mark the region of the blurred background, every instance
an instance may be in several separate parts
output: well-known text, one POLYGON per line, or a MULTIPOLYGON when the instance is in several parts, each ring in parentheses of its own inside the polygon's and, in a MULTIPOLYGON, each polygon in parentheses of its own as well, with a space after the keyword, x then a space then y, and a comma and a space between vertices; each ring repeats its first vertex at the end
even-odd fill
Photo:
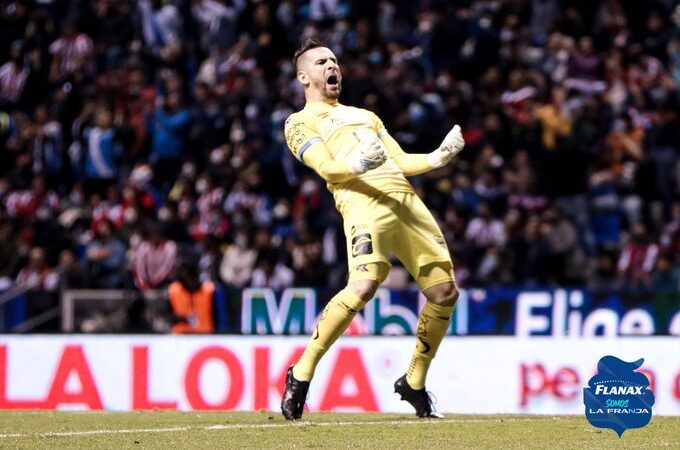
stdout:
MULTIPOLYGON (((410 180, 440 224, 455 263, 457 282, 464 289, 451 334, 680 335, 680 8, 675 1, 569 0, 410 1, 102 0, 4 1, 0 1, 0 296, 3 332, 156 332, 305 334, 328 298, 347 281, 346 252, 340 217, 321 179, 292 158, 283 138, 283 121, 305 104, 290 58, 297 44, 306 37, 321 36, 339 58, 344 77, 341 102, 375 111, 407 152, 431 152, 454 123, 462 125, 467 147, 453 164, 410 180), (545 326, 526 325, 528 318, 542 314, 550 319, 545 326)), ((357 319, 350 331, 354 334, 413 334, 419 293, 397 260, 377 300, 403 309, 378 309, 357 319)))

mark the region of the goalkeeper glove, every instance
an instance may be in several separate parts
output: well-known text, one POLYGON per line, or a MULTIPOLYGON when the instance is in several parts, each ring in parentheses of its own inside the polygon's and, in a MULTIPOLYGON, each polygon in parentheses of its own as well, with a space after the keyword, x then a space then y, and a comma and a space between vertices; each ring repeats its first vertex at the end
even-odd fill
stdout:
POLYGON ((381 165, 386 161, 387 157, 382 144, 375 134, 361 138, 356 132, 352 132, 359 143, 359 147, 358 151, 354 151, 348 160, 348 167, 351 174, 362 174, 381 165))
POLYGON ((464 148, 465 143, 462 134, 461 129, 459 125, 455 125, 452 129, 445 137, 438 149, 435 150, 427 155, 429 164, 433 168, 439 168, 444 166, 464 148))

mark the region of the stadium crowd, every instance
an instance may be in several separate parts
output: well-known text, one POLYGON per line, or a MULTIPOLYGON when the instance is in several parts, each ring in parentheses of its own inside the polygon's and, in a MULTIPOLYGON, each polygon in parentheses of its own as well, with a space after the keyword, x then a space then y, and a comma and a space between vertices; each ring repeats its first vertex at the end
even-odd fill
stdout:
MULTIPOLYGON (((197 266, 202 280, 214 280, 230 287, 312 285, 339 287, 346 281, 345 245, 339 216, 321 180, 291 156, 283 138, 283 121, 305 103, 290 58, 298 41, 319 34, 339 58, 344 73, 342 103, 374 110, 407 152, 427 152, 435 148, 454 122, 462 126, 467 145, 454 164, 411 180, 440 223, 455 262, 458 283, 463 286, 505 284, 529 286, 584 285, 596 289, 627 288, 680 289, 680 8, 671 0, 641 2, 568 0, 407 1, 315 0, 308 1, 206 0, 46 0, 30 2, 1 0, 0 11, 0 291, 14 284, 49 293, 68 287, 156 289, 168 285, 181 261, 197 266)), ((409 280, 397 263, 387 284, 402 288, 409 280)))

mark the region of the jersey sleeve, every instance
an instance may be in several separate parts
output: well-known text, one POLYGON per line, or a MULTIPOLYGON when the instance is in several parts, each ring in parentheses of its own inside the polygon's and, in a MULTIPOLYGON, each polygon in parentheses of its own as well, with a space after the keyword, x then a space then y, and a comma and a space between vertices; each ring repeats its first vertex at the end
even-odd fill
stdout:
POLYGON ((297 113, 292 115, 286 120, 284 132, 289 149, 297 159, 315 171, 328 183, 334 184, 346 181, 354 177, 350 171, 346 161, 335 161, 327 148, 318 132, 304 120, 301 114, 297 113), (308 152, 305 159, 302 158, 308 152))
POLYGON ((292 115, 285 121, 284 133, 287 144, 290 150, 298 161, 303 161, 303 155, 309 148, 315 144, 323 142, 320 135, 307 120, 306 121, 303 115, 297 113, 292 115))
POLYGON ((430 171, 432 167, 429 162, 426 154, 410 154, 403 151, 397 141, 389 134, 382 121, 377 115, 372 112, 368 111, 378 136, 384 145, 389 157, 394 160, 405 176, 413 176, 430 171))

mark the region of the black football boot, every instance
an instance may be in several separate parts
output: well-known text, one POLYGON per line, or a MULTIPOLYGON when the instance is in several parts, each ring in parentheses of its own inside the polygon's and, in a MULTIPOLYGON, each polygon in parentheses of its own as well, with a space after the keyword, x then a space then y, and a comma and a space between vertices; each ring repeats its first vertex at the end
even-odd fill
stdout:
POLYGON ((293 365, 287 371, 284 396, 283 394, 281 405, 281 410, 284 416, 288 420, 292 420, 301 419, 310 383, 306 381, 300 381, 294 378, 293 373, 293 365))
POLYGON ((400 394, 401 400, 405 400, 413 406, 416 411, 416 415, 421 418, 430 418, 443 419, 444 417, 441 413, 435 412, 433 406, 431 397, 424 388, 419 390, 412 389, 406 381, 406 375, 401 377, 394 383, 395 393, 400 394))

